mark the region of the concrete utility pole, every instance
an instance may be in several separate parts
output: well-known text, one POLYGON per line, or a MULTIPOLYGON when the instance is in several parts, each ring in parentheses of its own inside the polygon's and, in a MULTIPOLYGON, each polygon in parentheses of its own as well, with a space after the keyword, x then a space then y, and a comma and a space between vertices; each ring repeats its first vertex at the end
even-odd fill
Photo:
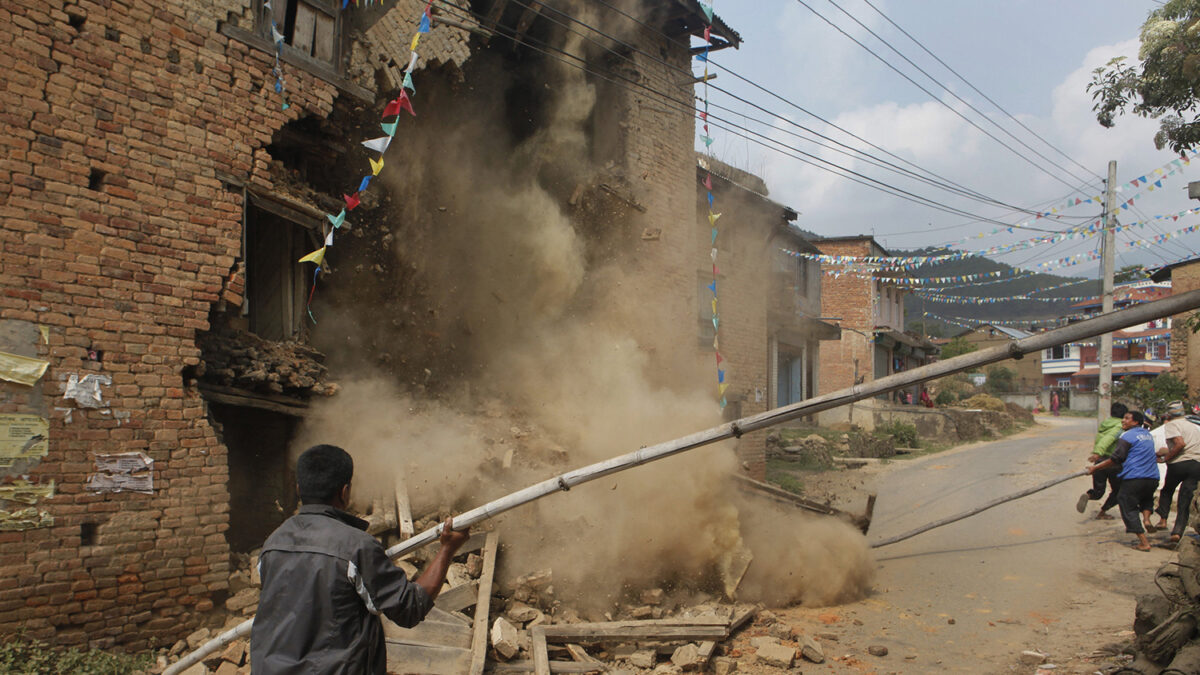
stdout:
MULTIPOLYGON (((1106 182, 1105 221, 1102 239, 1101 257, 1102 261, 1102 314, 1110 314, 1113 310, 1113 298, 1115 255, 1116 191, 1116 161, 1110 161, 1108 168, 1108 177, 1106 182)), ((1112 355, 1113 339, 1111 331, 1100 336, 1098 396, 1098 420, 1102 421, 1108 417, 1112 395, 1112 355)))

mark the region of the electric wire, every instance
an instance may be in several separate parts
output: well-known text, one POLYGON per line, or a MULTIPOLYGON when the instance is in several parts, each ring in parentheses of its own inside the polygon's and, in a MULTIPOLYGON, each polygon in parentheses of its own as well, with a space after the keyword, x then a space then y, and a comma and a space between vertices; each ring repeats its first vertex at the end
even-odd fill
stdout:
MULTIPOLYGON (((980 126, 961 112, 955 109, 905 73, 890 63, 876 52, 817 11, 804 0, 795 0, 823 21, 873 56, 882 63, 918 88, 932 99, 1021 159, 1025 161, 1047 175, 1068 187, 1078 190, 1080 186, 1070 184, 1059 176, 1048 170, 980 126)), ((1076 180, 1081 180, 1071 172, 1065 172, 1076 180)), ((1087 181, 1081 181, 1082 186, 1088 186, 1087 181)))
POLYGON ((862 0, 873 10, 915 44, 923 51, 1015 123, 1050 148, 1084 171, 1100 178, 1095 172, 1080 163, 1027 126, 998 103, 982 91, 929 49, 919 40, 894 21, 869 0, 862 0))
MULTIPOLYGON (((918 204, 957 215, 978 219, 1006 227, 1017 227, 1012 224, 984 217, 911 192, 847 168, 796 148, 749 129, 740 129, 746 133, 738 133, 739 125, 721 117, 708 114, 708 121, 716 120, 728 126, 712 125, 732 134, 746 139, 797 160, 828 171, 834 174, 918 204), (808 159, 785 152, 745 134, 760 136, 771 144, 782 146, 808 159), (825 164, 838 170, 830 169, 820 165, 825 164)), ((520 40, 528 47, 566 64, 593 75, 618 86, 623 86, 612 78, 587 67, 556 56, 560 54, 570 59, 586 64, 586 59, 549 45, 543 41, 525 35, 520 40)), ((676 105, 675 111, 696 115, 695 106, 632 79, 616 75, 618 79, 655 95, 668 102, 676 105)), ((459 18, 483 18, 481 14, 454 4, 448 0, 437 0, 440 4, 457 10, 459 18)), ((497 21, 491 22, 494 26, 511 32, 511 34, 492 29, 497 34, 517 42, 518 32, 512 27, 497 21)), ((1048 232, 1058 231, 1025 226, 1025 228, 1048 232)))

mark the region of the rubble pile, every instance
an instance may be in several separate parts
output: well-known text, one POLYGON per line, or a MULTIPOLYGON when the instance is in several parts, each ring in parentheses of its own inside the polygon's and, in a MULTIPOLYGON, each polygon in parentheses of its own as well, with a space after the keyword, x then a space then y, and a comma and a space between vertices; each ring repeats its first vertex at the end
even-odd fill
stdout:
POLYGON ((264 340, 252 334, 230 328, 198 334, 198 343, 203 355, 202 365, 196 372, 202 382, 266 394, 279 394, 303 398, 315 395, 331 396, 338 391, 338 384, 326 382, 327 370, 323 363, 325 359, 323 354, 299 342, 277 342, 264 340))
MULTIPOLYGON (((1134 645, 1135 657, 1133 661, 1116 672, 1141 675, 1200 673, 1200 567, 1200 540, 1185 535, 1178 546, 1177 558, 1161 566, 1154 577, 1160 593, 1141 595, 1137 600, 1134 628, 1136 636, 1134 645)), ((1200 500, 1193 500, 1190 523, 1200 523, 1200 500)))

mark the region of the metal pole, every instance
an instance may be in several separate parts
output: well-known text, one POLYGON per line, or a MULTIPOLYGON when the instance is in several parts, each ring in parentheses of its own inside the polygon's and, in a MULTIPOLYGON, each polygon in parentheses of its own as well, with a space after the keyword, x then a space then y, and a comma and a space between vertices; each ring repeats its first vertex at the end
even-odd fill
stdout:
MULTIPOLYGON (((467 528, 522 505, 593 480, 716 442, 739 437, 745 434, 909 386, 1001 361, 1016 358, 1054 346, 1091 338, 1102 333, 1200 308, 1200 289, 1136 306, 1014 341, 1009 344, 976 351, 909 371, 894 374, 866 383, 747 417, 680 438, 644 448, 556 476, 454 517, 455 529, 467 528)), ((201 647, 164 671, 164 675, 175 675, 250 629, 253 619, 249 619, 201 647)), ((396 558, 424 547, 439 539, 441 524, 387 549, 387 556, 396 558)))
MULTIPOLYGON (((1110 314, 1113 310, 1113 288, 1114 284, 1116 204, 1115 200, 1116 168, 1116 161, 1110 161, 1106 185, 1105 222, 1102 239, 1102 314, 1110 314)), ((1108 417, 1112 395, 1112 369, 1113 339, 1111 331, 1100 335, 1098 395, 1098 420, 1102 421, 1108 417)))

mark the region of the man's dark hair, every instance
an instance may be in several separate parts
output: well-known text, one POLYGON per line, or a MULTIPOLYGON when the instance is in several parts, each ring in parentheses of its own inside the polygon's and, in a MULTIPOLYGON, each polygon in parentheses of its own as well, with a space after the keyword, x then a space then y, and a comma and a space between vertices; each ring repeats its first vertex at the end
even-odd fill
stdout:
POLYGON ((1110 411, 1110 416, 1118 419, 1123 418, 1128 411, 1127 405, 1119 402, 1111 404, 1110 411))
POLYGON ((1130 416, 1134 420, 1136 424, 1141 425, 1145 423, 1145 417, 1143 413, 1139 411, 1135 410, 1129 410, 1126 414, 1130 416))
POLYGON ((330 503, 340 490, 351 481, 353 474, 353 461, 350 455, 340 447, 324 444, 309 447, 299 456, 296 470, 299 496, 303 504, 330 503))

